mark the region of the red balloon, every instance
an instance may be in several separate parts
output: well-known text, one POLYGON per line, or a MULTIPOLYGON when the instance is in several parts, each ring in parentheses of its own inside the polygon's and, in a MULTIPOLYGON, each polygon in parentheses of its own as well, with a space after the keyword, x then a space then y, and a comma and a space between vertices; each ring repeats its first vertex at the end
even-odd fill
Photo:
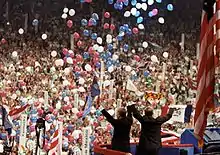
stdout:
POLYGON ((81 43, 83 42, 79 40, 77 43, 77 46, 80 47, 81 47, 83 43, 81 43))
POLYGON ((132 29, 132 31, 135 35, 136 34, 139 32, 138 27, 137 29, 136 27, 132 29))
POLYGON ((38 109, 37 111, 39 115, 42 115, 44 111, 42 109, 38 109))
POLYGON ((138 62, 140 61, 140 57, 138 55, 134 55, 134 59, 138 62))
POLYGON ((94 50, 93 51, 93 47, 89 47, 88 52, 90 55, 93 54, 94 50))
POLYGON ((75 59, 71 59, 73 60, 73 64, 76 65, 77 64, 77 60, 75 59))
POLYGON ((68 53, 68 49, 66 48, 64 48, 62 52, 63 52, 64 55, 67 55, 68 53))
POLYGON ((67 25, 70 29, 73 25, 73 24, 72 20, 68 20, 67 23, 67 25))
POLYGON ((109 12, 105 12, 104 15, 105 18, 110 18, 110 13, 109 12))
POLYGON ((94 58, 99 58, 99 53, 98 52, 94 52, 94 56, 93 54, 94 58))
POLYGON ((1 40, 2 45, 3 43, 4 45, 7 41, 3 38, 1 40))
POLYGON ((81 62, 83 59, 83 57, 81 55, 77 54, 76 56, 76 60, 77 62, 81 62))
POLYGON ((78 66, 74 66, 76 67, 74 68, 76 72, 80 72, 81 70, 82 69, 78 66))
POLYGON ((110 27, 111 30, 115 30, 115 25, 113 24, 111 24, 110 27))
POLYGON ((99 62, 99 58, 98 57, 94 57, 93 60, 94 64, 95 63, 99 62))
POLYGON ((109 24, 107 23, 104 24, 104 29, 109 29, 109 24))
POLYGON ((79 33, 75 32, 73 35, 75 39, 79 39, 80 37, 79 33))

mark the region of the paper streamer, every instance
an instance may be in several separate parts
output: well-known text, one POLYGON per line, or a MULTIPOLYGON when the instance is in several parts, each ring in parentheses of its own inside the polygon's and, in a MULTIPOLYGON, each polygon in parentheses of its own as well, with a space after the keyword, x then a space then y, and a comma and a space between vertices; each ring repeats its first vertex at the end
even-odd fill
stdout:
POLYGON ((90 155, 90 128, 88 127, 84 127, 82 133, 83 131, 82 138, 82 155, 90 155))
POLYGON ((79 103, 78 105, 79 101, 79 96, 80 95, 76 94, 74 96, 74 107, 78 109, 79 103))
POLYGON ((19 153, 24 153, 25 151, 26 141, 27 127, 27 116, 26 114, 22 114, 21 117, 21 124, 20 129, 19 144, 19 153))

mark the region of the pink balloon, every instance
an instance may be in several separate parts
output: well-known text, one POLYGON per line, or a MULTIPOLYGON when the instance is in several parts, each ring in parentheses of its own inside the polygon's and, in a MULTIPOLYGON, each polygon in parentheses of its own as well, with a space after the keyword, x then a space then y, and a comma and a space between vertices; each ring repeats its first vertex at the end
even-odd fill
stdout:
POLYGON ((62 51, 64 55, 67 55, 68 53, 68 49, 66 48, 65 47, 62 51))
POLYGON ((45 118, 45 120, 49 120, 50 118, 50 116, 48 114, 45 118))
POLYGON ((80 72, 81 70, 82 69, 78 66, 74 66, 76 67, 74 68, 76 72, 80 72))
POLYGON ((63 60, 66 64, 67 61, 67 57, 64 57, 63 60))
POLYGON ((49 144, 45 144, 43 149, 46 151, 50 150, 50 148, 49 144))
POLYGON ((92 26, 93 24, 92 25, 92 21, 91 18, 88 22, 88 26, 92 26))
POLYGON ((83 59, 83 57, 81 55, 77 54, 76 56, 76 60, 77 62, 81 62, 83 59))
POLYGON ((58 114, 58 110, 54 109, 53 111, 53 115, 57 115, 58 114))
POLYGON ((79 33, 75 32, 73 35, 75 39, 79 39, 80 37, 79 33))
POLYGON ((134 55, 134 59, 138 62, 140 61, 140 57, 138 55, 134 55))
POLYGON ((152 12, 154 16, 158 14, 158 9, 153 9, 152 12))
POLYGON ((5 44, 7 42, 6 39, 2 38, 1 41, 2 44, 5 44))
POLYGON ((41 109, 38 109, 37 111, 39 115, 41 115, 45 112, 41 109))
POLYGON ((81 43, 83 42, 79 40, 77 43, 77 46, 80 47, 81 47, 83 43, 81 43))
POLYGON ((137 29, 136 27, 132 29, 132 31, 135 35, 136 34, 139 32, 138 27, 137 29))
POLYGON ((74 53, 70 53, 69 57, 70 56, 72 59, 74 57, 74 53))
POLYGON ((34 132, 35 130, 35 125, 31 125, 30 128, 30 132, 34 132))
POLYGON ((77 64, 77 60, 75 59, 71 59, 73 60, 73 64, 76 65, 77 64))
POLYGON ((34 106, 37 107, 38 107, 40 103, 38 102, 34 102, 34 106))
POLYGON ((99 58, 95 57, 93 59, 94 64, 95 63, 99 62, 99 58))
POLYGON ((93 51, 93 47, 89 47, 88 51, 90 55, 93 54, 94 50, 93 51))
POLYGON ((110 27, 111 30, 115 30, 115 25, 113 24, 111 24, 110 27))
POLYGON ((99 53, 98 52, 94 52, 93 57, 95 58, 99 58, 99 53))
POLYGON ((93 1, 91 0, 85 0, 85 2, 90 3, 93 1))
POLYGON ((105 18, 110 18, 110 13, 109 12, 105 12, 104 15, 105 18))
POLYGON ((72 20, 68 20, 67 23, 67 25, 70 29, 73 25, 73 24, 72 20))
POLYGON ((104 24, 104 29, 109 29, 109 24, 107 23, 104 24))

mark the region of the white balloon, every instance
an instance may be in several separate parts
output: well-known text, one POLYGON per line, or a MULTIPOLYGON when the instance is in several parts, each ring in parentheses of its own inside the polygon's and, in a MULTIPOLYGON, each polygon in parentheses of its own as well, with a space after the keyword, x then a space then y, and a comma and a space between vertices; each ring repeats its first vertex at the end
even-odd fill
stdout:
POLYGON ((97 38, 97 43, 101 45, 102 43, 102 38, 100 37, 97 38))
POLYGON ((63 82, 63 86, 67 86, 71 83, 67 80, 64 80, 63 82))
POLYGON ((105 80, 104 83, 105 88, 106 87, 110 85, 111 84, 110 80, 105 80))
POLYGON ((158 60, 157 56, 153 55, 151 57, 151 61, 154 62, 158 62, 158 60))
POLYGON ((73 59, 70 57, 69 56, 66 60, 68 64, 73 64, 73 59))
POLYGON ((14 100, 17 98, 17 94, 14 94, 10 97, 14 100))
POLYGON ((147 4, 146 3, 142 3, 142 4, 141 8, 145 11, 147 11, 147 4))
POLYGON ((57 56, 57 52, 56 51, 52 51, 51 54, 52 57, 56 57, 57 56))
POLYGON ((104 51, 104 47, 103 46, 99 46, 98 51, 100 53, 104 51))
POLYGON ((93 47, 94 50, 98 50, 99 46, 98 44, 94 44, 93 47))
POLYGON ((132 53, 135 54, 136 53, 135 49, 132 49, 132 53))
POLYGON ((142 4, 141 3, 137 3, 136 6, 137 9, 141 9, 142 8, 142 4))
POLYGON ((110 73, 114 71, 114 67, 112 66, 111 65, 108 69, 108 73, 109 71, 110 73))
POLYGON ((64 65, 64 63, 63 59, 59 59, 59 65, 62 66, 64 65))
POLYGON ((65 102, 68 102, 69 101, 69 97, 67 96, 65 96, 64 99, 65 102))
POLYGON ((58 102, 56 105, 56 109, 59 109, 57 110, 61 109, 61 102, 58 102))
POLYGON ((164 58, 168 58, 169 54, 166 52, 164 52, 163 55, 164 58))
POLYGON ((71 70, 70 68, 65 68, 64 71, 65 74, 68 75, 70 74, 71 70))
POLYGON ((85 88, 83 87, 79 87, 78 90, 80 92, 85 92, 85 88))
POLYGON ((70 54, 74 53, 73 50, 69 50, 68 53, 70 54))
POLYGON ((69 15, 72 16, 76 15, 75 14, 75 10, 74 9, 70 9, 69 11, 69 15))
POLYGON ((82 78, 79 78, 79 84, 83 85, 85 82, 86 81, 82 78))
POLYGON ((107 34, 106 38, 108 39, 112 39, 112 35, 108 34, 107 34))
POLYGON ((24 32, 25 31, 21 28, 18 30, 19 34, 23 34, 24 32))
POLYGON ((47 39, 47 34, 42 34, 42 39, 45 40, 47 39))
POLYGON ((125 17, 130 17, 131 13, 130 11, 125 11, 124 16, 125 17))
POLYGON ((109 39, 109 38, 105 41, 109 44, 113 43, 112 42, 112 39, 109 39))
POLYGON ((17 51, 13 51, 15 52, 12 52, 12 57, 15 58, 18 56, 18 55, 17 51))
POLYGON ((143 24, 138 24, 138 28, 141 30, 143 30, 145 28, 143 24))
POLYGON ((131 11, 131 13, 134 17, 136 15, 137 9, 136 8, 132 8, 131 11))
POLYGON ((148 47, 148 44, 145 40, 142 45, 145 49, 146 48, 148 47))
POLYGON ((129 66, 126 66, 125 69, 125 71, 129 72, 133 69, 129 66))
POLYGON ((108 110, 108 112, 112 117, 114 115, 115 111, 116 110, 110 109, 112 110, 108 110))
POLYGON ((120 57, 118 55, 114 54, 113 53, 112 59, 114 60, 116 60, 120 57))
POLYGON ((66 13, 70 10, 69 9, 65 7, 63 10, 64 13, 66 13))
POLYGON ((159 17, 161 18, 158 18, 158 22, 161 24, 164 24, 165 21, 163 17, 159 17))
POLYGON ((92 68, 91 65, 87 64, 85 66, 86 71, 90 72, 91 70, 92 72, 92 68))
POLYGON ((68 18, 67 17, 67 14, 65 13, 63 14, 62 14, 61 18, 64 19, 68 18))
POLYGON ((154 0, 148 0, 148 5, 153 5, 154 4, 154 0))

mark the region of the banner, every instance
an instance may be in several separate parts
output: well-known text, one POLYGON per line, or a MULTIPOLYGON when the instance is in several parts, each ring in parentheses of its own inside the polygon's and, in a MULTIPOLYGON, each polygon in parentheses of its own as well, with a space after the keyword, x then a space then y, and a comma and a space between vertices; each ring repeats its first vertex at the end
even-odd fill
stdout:
POLYGON ((27 116, 26 114, 22 114, 21 117, 21 124, 20 129, 19 144, 19 153, 21 153, 21 154, 25 152, 26 141, 27 127, 27 116))
POLYGON ((78 93, 77 95, 76 93, 74 96, 74 108, 77 108, 78 110, 79 97, 78 93))
POLYGON ((175 110, 171 119, 170 120, 170 121, 184 123, 185 114, 185 110, 187 106, 188 105, 170 105, 169 108, 174 108, 175 110))
POLYGON ((59 120, 58 124, 58 128, 59 136, 58 140, 59 142, 57 150, 57 152, 59 155, 62 154, 62 142, 63 128, 63 122, 60 122, 59 120))
POLYGON ((90 128, 89 127, 85 127, 83 128, 82 141, 82 155, 90 155, 90 128))

